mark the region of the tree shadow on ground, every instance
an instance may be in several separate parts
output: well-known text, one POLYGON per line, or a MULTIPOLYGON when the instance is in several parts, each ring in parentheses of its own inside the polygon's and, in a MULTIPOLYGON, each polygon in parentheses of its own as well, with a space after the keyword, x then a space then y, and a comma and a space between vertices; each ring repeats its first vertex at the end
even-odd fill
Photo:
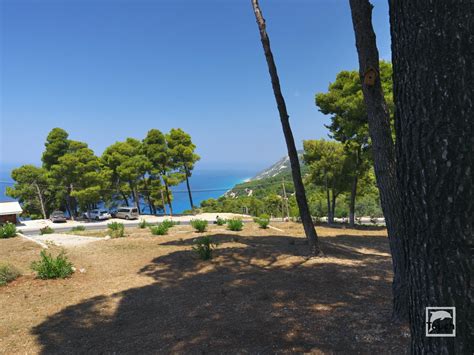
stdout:
POLYGON ((391 305, 391 266, 386 238, 344 236, 322 238, 327 258, 307 258, 307 247, 301 238, 283 236, 239 237, 235 243, 235 235, 217 234, 211 237, 221 243, 213 260, 206 262, 198 260, 186 241, 167 242, 163 245, 182 243, 184 249, 157 258, 140 270, 139 274, 153 278, 154 283, 147 286, 129 289, 110 296, 98 296, 69 307, 52 316, 32 330, 42 347, 42 353, 160 353, 164 352, 193 353, 248 353, 302 352, 346 353, 361 352, 406 353, 408 339, 405 328, 390 323, 391 305))

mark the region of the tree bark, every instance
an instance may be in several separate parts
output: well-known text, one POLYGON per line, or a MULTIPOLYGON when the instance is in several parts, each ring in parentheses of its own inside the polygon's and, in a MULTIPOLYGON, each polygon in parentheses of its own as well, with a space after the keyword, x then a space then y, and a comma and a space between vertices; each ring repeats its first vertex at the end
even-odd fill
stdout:
POLYGON ((189 182, 189 173, 187 168, 185 167, 186 182, 188 194, 190 202, 191 208, 193 210, 194 210, 194 206, 192 196, 191 190, 189 182))
POLYGON ((173 214, 172 204, 171 201, 169 188, 167 183, 165 181, 165 189, 167 201, 169 208, 170 212, 170 216, 174 215, 173 214))
POLYGON ((138 193, 132 183, 130 183, 130 188, 132 192, 134 202, 135 206, 137 209, 139 213, 141 213, 139 205, 139 197, 138 193))
POLYGON ((392 288, 393 292, 393 320, 406 320, 408 311, 407 278, 405 264, 405 255, 403 243, 404 237, 404 219, 402 213, 404 207, 397 184, 394 146, 391 133, 389 112, 384 98, 379 73, 379 56, 376 44, 376 39, 372 24, 372 6, 368 0, 350 0, 353 24, 359 61, 359 70, 361 78, 363 94, 368 116, 369 133, 372 141, 372 148, 375 174, 380 195, 381 204, 387 228, 392 258, 394 276, 392 288), (369 77, 365 80, 369 70, 373 70, 376 74, 372 84, 369 77))
POLYGON ((447 1, 428 2, 390 1, 390 20, 391 24, 396 134, 396 146, 398 179, 403 195, 407 236, 406 245, 408 256, 410 297, 409 302, 410 323, 412 336, 411 349, 413 354, 472 354, 474 350, 474 289, 472 284, 474 273, 473 242, 474 202, 473 194, 474 144, 474 20, 474 2, 469 0, 447 1), (425 310, 427 306, 456 307, 456 338, 426 337, 424 328, 425 310))
POLYGON ((164 216, 165 215, 167 214, 167 212, 166 205, 164 197, 163 191, 162 188, 160 191, 162 203, 164 216))
POLYGON ((302 180, 299 159, 289 121, 289 117, 284 98, 281 91, 279 79, 276 67, 270 45, 270 41, 266 31, 265 21, 259 6, 258 0, 252 0, 253 9, 259 29, 261 39, 266 59, 274 93, 286 142, 292 173, 296 198, 302 222, 310 247, 311 253, 318 256, 321 252, 317 235, 310 213, 306 197, 305 190, 302 180))
POLYGON ((326 190, 327 208, 327 222, 328 224, 332 224, 333 222, 333 218, 331 215, 332 212, 331 207, 330 191, 329 189, 327 175, 325 175, 325 186, 326 190))
POLYGON ((42 194, 40 189, 37 183, 35 182, 34 181, 34 185, 36 189, 38 196, 38 197, 40 204, 44 220, 45 219, 47 219, 47 216, 44 203, 42 194))
POLYGON ((360 154, 361 156, 361 147, 359 146, 355 152, 355 157, 356 161, 355 172, 352 183, 349 207, 349 226, 354 228, 355 224, 355 206, 356 202, 357 190, 358 180, 360 172, 361 159, 360 154))
POLYGON ((349 207, 349 224, 350 228, 355 226, 355 206, 357 190, 358 179, 358 175, 356 174, 353 179, 351 190, 350 200, 349 207))
POLYGON ((331 224, 334 224, 335 216, 335 212, 336 200, 337 196, 334 191, 335 191, 333 187, 332 191, 331 206, 331 224))
POLYGON ((73 196, 72 198, 71 194, 73 191, 73 186, 71 183, 68 190, 68 196, 67 196, 70 213, 70 217, 72 221, 74 221, 77 211, 74 201, 73 196))
POLYGON ((120 191, 120 192, 125 203, 128 208, 129 205, 128 199, 127 197, 123 191, 120 191))

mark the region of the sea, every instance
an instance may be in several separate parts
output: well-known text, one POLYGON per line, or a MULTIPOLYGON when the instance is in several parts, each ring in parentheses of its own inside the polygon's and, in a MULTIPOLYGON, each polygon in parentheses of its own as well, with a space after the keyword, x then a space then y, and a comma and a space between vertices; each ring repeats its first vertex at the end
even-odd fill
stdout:
MULTIPOLYGON (((190 178, 190 183, 194 205, 198 207, 201 201, 211 198, 217 198, 221 196, 227 191, 231 189, 237 184, 243 182, 257 174, 258 170, 244 169, 229 170, 214 168, 216 169, 202 169, 196 168, 190 178)), ((191 208, 185 181, 177 186, 172 187, 173 195, 173 212, 178 214, 191 208)), ((6 186, 12 186, 13 182, 10 175, 12 169, 2 168, 0 171, 0 201, 15 201, 10 197, 6 196, 6 186)), ((143 214, 150 213, 148 206, 143 200, 139 203, 143 214)))

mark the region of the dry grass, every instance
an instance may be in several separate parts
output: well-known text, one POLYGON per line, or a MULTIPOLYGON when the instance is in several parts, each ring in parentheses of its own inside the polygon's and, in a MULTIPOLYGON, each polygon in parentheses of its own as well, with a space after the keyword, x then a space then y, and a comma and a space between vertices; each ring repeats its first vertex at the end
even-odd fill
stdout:
POLYGON ((164 236, 152 236, 148 229, 125 229, 129 237, 91 243, 85 246, 67 249, 67 254, 76 267, 87 270, 64 280, 37 280, 29 269, 30 262, 38 258, 40 249, 37 245, 19 238, 0 240, 0 262, 7 262, 19 268, 23 276, 0 289, 0 353, 42 353, 129 352, 137 353, 182 352, 249 352, 253 353, 294 352, 332 353, 336 352, 391 353, 405 353, 407 344, 406 327, 390 324, 391 292, 391 266, 386 236, 384 230, 355 230, 318 227, 326 258, 308 258, 306 241, 303 237, 301 225, 292 223, 274 225, 284 231, 264 230, 253 224, 245 224, 243 232, 229 232, 222 226, 211 225, 206 233, 193 233, 191 226, 175 226, 164 236), (220 243, 211 262, 200 261, 191 249, 193 238, 207 234, 220 243))

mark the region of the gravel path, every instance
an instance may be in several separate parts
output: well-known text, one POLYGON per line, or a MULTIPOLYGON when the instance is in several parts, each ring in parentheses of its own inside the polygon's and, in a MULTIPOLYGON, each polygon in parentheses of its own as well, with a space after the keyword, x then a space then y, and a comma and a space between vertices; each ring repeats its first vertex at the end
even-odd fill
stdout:
POLYGON ((80 236, 76 235, 66 234, 52 233, 54 234, 38 235, 33 235, 29 236, 29 239, 40 242, 46 245, 50 243, 54 244, 58 246, 67 247, 81 246, 89 243, 98 241, 102 240, 106 240, 106 238, 90 237, 80 236))

